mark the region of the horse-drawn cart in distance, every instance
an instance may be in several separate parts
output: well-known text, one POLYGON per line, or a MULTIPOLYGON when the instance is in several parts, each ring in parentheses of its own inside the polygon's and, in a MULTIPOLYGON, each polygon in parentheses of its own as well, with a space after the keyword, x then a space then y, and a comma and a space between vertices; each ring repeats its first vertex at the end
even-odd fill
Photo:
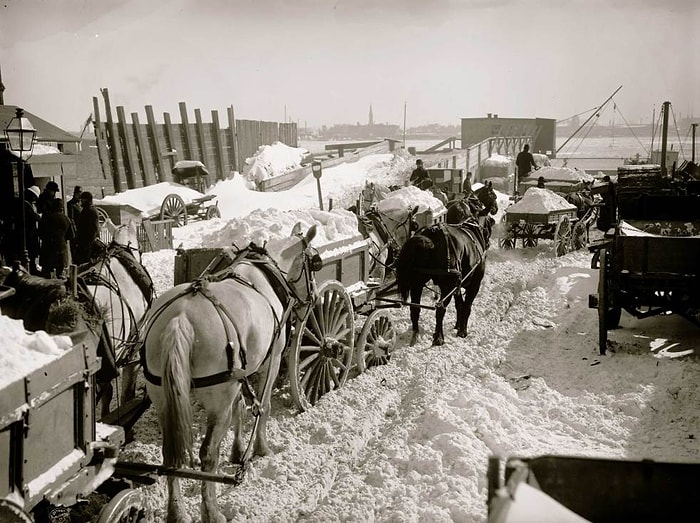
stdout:
POLYGON ((170 194, 165 197, 161 206, 159 215, 161 220, 167 219, 172 220, 175 226, 187 225, 189 219, 203 219, 207 220, 221 217, 217 202, 213 201, 217 195, 210 194, 204 195, 210 184, 209 173, 202 162, 191 160, 180 160, 174 165, 172 172, 175 183, 188 187, 202 194, 202 196, 192 198, 186 203, 180 194, 174 193, 170 194))

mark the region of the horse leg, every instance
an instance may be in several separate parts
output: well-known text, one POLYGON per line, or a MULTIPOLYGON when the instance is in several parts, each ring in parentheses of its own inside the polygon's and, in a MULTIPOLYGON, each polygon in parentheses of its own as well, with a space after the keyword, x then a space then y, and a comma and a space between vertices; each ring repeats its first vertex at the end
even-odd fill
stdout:
POLYGON ((455 305, 457 316, 457 337, 463 338, 467 338, 467 321, 469 313, 468 311, 469 309, 462 294, 460 288, 460 292, 457 292, 455 296, 455 305))
MULTIPOLYGON (((439 346, 444 344, 443 322, 446 311, 446 309, 450 302, 451 298, 449 296, 445 301, 436 308, 436 321, 435 330, 433 338, 433 346, 439 346)), ((441 295, 445 296, 448 294, 441 289, 441 295)))
POLYGON ((269 369, 267 373, 268 378, 264 379, 264 384, 261 393, 261 410, 260 417, 255 438, 255 455, 260 456, 264 456, 274 454, 269 447, 267 439, 266 425, 269 417, 271 406, 271 396, 274 383, 279 371, 282 349, 284 340, 277 340, 277 346, 272 348, 272 352, 269 363, 269 369))
POLYGON ((463 329, 464 336, 457 335, 463 337, 467 337, 468 323, 471 313, 473 302, 479 292, 480 286, 483 276, 483 272, 476 274, 468 286, 464 288, 463 311, 462 315, 463 321, 463 329))
POLYGON ((233 430, 233 440, 230 459, 231 463, 236 464, 242 464, 245 451, 245 448, 243 440, 243 421, 244 405, 243 398, 239 395, 233 402, 231 426, 233 430))
POLYGON ((122 403, 126 403, 136 397, 136 382, 138 366, 138 363, 134 362, 127 365, 123 368, 122 379, 122 403))
MULTIPOLYGON (((412 335, 410 343, 410 346, 415 345, 419 332, 419 325, 420 307, 416 306, 410 306, 410 314, 412 325, 412 335)), ((414 303, 419 304, 422 296, 422 285, 416 285, 411 288, 410 294, 411 302, 414 303)))
MULTIPOLYGON (((191 519, 186 513, 185 506, 182 495, 180 485, 180 481, 177 477, 169 476, 167 478, 168 499, 166 520, 169 522, 180 523, 190 523, 191 519)), ((165 414, 165 409, 164 396, 162 391, 162 387, 147 383, 147 391, 160 418, 165 414)), ((161 427, 164 425, 161 420, 161 427)))
MULTIPOLYGON (((239 395, 240 382, 230 382, 213 387, 197 396, 207 412, 207 426, 206 433, 199 452, 202 471, 215 473, 218 467, 221 442, 231 423, 233 404, 231 399, 239 395)), ((218 506, 215 482, 202 481, 202 490, 201 517, 203 522, 225 523, 226 519, 220 512, 218 506)))

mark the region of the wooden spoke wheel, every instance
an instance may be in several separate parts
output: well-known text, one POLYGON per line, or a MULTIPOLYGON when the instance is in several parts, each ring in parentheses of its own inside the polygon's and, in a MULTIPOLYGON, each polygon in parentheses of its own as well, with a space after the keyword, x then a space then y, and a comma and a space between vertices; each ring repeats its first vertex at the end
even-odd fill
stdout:
POLYGON ((8 523, 34 523, 32 517, 27 513, 23 509, 20 505, 9 499, 0 499, 0 521, 8 523))
POLYGON ((172 193, 166 196, 161 206, 160 217, 161 220, 173 220, 173 226, 177 227, 188 224, 188 219, 186 206, 183 199, 177 194, 172 193))
POLYGON ((599 336, 599 351, 602 356, 606 353, 607 341, 607 331, 618 327, 621 316, 621 309, 615 302, 615 298, 612 292, 609 273, 610 269, 610 256, 606 249, 600 249, 600 255, 598 293, 599 336))
POLYGON ((397 334, 392 322, 389 312, 385 309, 376 309, 370 314, 365 322, 355 345, 356 364, 360 373, 373 366, 384 365, 388 362, 395 347, 397 339, 397 334))
POLYGON ((499 241, 499 247, 502 249, 511 249, 515 248, 516 238, 514 227, 506 224, 506 228, 502 236, 499 241))
POLYGON ((220 218, 221 214, 219 209, 217 205, 213 205, 206 208, 205 220, 209 220, 215 218, 220 218))
POLYGON ((526 248, 536 247, 538 245, 538 241, 537 230, 535 224, 527 223, 523 229, 523 247, 526 248))
POLYGON ((137 490, 127 488, 121 491, 115 496, 103 507, 98 516, 97 523, 136 523, 147 520, 147 510, 140 492, 137 490))
POLYGON ((306 410, 316 403, 324 394, 343 385, 346 381, 353 361, 354 343, 354 322, 352 302, 345 288, 338 281, 330 280, 320 286, 307 313, 296 323, 288 358, 288 365, 292 397, 300 410, 306 410))
POLYGON ((588 243, 588 229, 586 224, 583 220, 579 220, 575 225, 572 232, 571 244, 572 250, 579 250, 585 247, 588 243))
POLYGON ((568 216, 562 216, 559 221, 555 229, 554 240, 555 252, 556 256, 564 256, 569 250, 571 243, 572 230, 570 220, 568 216))

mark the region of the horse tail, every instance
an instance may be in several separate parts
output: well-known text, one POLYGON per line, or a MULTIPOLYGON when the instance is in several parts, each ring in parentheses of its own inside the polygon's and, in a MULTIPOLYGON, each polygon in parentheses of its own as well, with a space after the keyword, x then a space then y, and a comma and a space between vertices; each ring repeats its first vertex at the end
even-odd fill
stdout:
POLYGON ((180 313, 168 322, 162 335, 162 344, 164 348, 162 366, 162 385, 165 406, 161 421, 163 432, 163 460, 165 466, 179 467, 190 465, 188 459, 191 455, 193 437, 191 428, 192 424, 192 412, 190 402, 191 371, 190 366, 190 359, 195 337, 191 323, 180 313))

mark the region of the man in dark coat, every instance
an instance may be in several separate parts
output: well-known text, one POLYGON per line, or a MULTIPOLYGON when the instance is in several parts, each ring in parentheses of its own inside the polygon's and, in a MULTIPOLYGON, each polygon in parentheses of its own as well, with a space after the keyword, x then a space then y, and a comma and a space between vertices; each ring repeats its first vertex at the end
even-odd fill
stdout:
POLYGON ((523 181, 524 178, 528 177, 533 168, 536 169, 539 167, 535 163, 533 155, 529 151, 529 144, 525 144, 522 151, 516 156, 517 176, 518 184, 523 181))
POLYGON ((42 269, 41 274, 47 278, 51 277, 62 278, 64 274, 64 270, 68 262, 68 241, 72 239, 72 231, 68 217, 63 212, 63 204, 61 199, 54 199, 46 202, 46 209, 39 222, 39 236, 41 243, 39 258, 42 269))
POLYGON ((67 216, 71 223, 72 235, 73 238, 70 242, 70 250, 72 258, 75 259, 76 253, 76 228, 77 218, 81 210, 80 201, 80 196, 82 192, 81 186, 75 186, 72 198, 67 203, 67 216))
POLYGON ((416 159, 416 168, 412 172, 410 179, 410 183, 415 186, 419 188, 424 190, 428 188, 433 185, 432 179, 430 177, 427 171, 424 167, 422 159, 416 159))
POLYGON ((81 193, 80 200, 82 209, 77 219, 76 228, 76 254, 74 262, 80 264, 89 262, 91 258, 93 242, 97 239, 99 232, 99 221, 98 214, 93 204, 93 197, 92 193, 86 191, 81 193))
POLYGON ((43 214, 46 210, 46 205, 49 200, 55 199, 58 191, 59 187, 57 183, 53 181, 48 181, 43 191, 39 196, 36 206, 39 214, 43 214))

